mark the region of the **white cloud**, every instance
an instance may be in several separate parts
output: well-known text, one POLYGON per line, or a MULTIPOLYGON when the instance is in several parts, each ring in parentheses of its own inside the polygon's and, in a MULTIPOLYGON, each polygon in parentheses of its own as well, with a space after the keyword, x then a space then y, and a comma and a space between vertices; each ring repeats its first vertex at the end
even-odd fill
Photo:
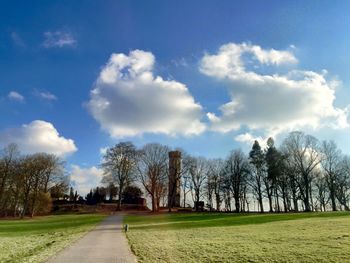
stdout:
POLYGON ((235 139, 236 141, 244 143, 250 146, 252 146, 255 140, 259 142, 259 144, 262 148, 266 148, 267 144, 267 139, 269 138, 264 138, 260 136, 255 136, 247 132, 248 133, 241 134, 236 136, 235 139))
POLYGON ((298 62, 294 55, 291 52, 287 51, 281 51, 273 49, 267 50, 262 49, 260 46, 247 44, 242 44, 239 46, 243 49, 242 50, 241 52, 252 53, 260 63, 269 65, 270 64, 280 65, 281 64, 287 64, 291 63, 293 64, 298 62))
MULTIPOLYGON (((290 51, 265 50, 258 46, 244 43, 240 44, 230 43, 221 47, 216 55, 207 54, 201 59, 200 72, 222 81, 227 85, 231 101, 219 107, 222 115, 218 116, 213 113, 208 113, 207 117, 211 122, 213 131, 226 132, 239 129, 246 126, 250 132, 258 130, 268 136, 273 136, 285 131, 307 127, 315 129, 325 126, 336 128, 344 128, 349 126, 346 109, 337 108, 333 105, 335 98, 335 89, 338 82, 326 78, 327 71, 320 73, 311 71, 297 70, 288 70, 283 74, 276 73, 268 74, 258 73, 257 69, 267 72, 273 70, 277 72, 282 64, 293 65, 298 61, 290 51), (246 69, 251 65, 247 62, 253 63, 253 70, 246 69)), ((237 138, 241 141, 248 136, 242 136, 237 138)))
POLYGON ((72 183, 74 187, 78 192, 81 196, 85 196, 90 190, 92 188, 94 188, 100 185, 103 175, 103 170, 94 166, 87 168, 83 168, 77 165, 72 165, 71 168, 70 178, 72 183))
POLYGON ((183 57, 181 57, 177 59, 174 59, 171 61, 174 66, 177 67, 188 67, 189 65, 188 61, 183 57))
POLYGON ((22 48, 26 46, 26 45, 20 35, 16 32, 11 32, 11 38, 13 42, 16 46, 22 47, 22 48))
POLYGON ((25 101, 24 100, 24 96, 19 93, 15 91, 11 91, 10 93, 9 91, 8 97, 9 99, 21 102, 25 101))
POLYGON ((63 31, 58 31, 50 32, 52 31, 48 31, 44 33, 44 40, 42 44, 45 48, 52 48, 56 47, 60 48, 65 47, 74 47, 77 45, 77 41, 73 36, 71 33, 63 31))
POLYGON ((200 120, 202 117, 202 109, 201 105, 195 102, 188 89, 185 85, 179 82, 175 81, 164 80, 162 77, 153 75, 153 67, 155 62, 155 58, 152 53, 139 50, 133 50, 128 55, 122 54, 112 54, 107 64, 102 70, 93 90, 91 92, 91 98, 88 104, 88 108, 93 116, 109 134, 113 137, 133 136, 145 133, 162 133, 170 135, 180 134, 185 135, 193 135, 198 134, 204 131, 205 126, 200 120))
POLYGON ((50 101, 57 100, 57 99, 56 95, 53 94, 47 91, 40 92, 40 91, 35 90, 34 94, 40 98, 46 100, 50 101))
POLYGON ((40 120, 35 120, 28 124, 25 124, 20 127, 16 128, 8 129, 0 132, 0 145, 4 146, 10 143, 16 143, 21 151, 25 153, 46 152, 55 154, 59 156, 63 156, 72 153, 78 150, 74 143, 73 139, 67 139, 60 135, 54 126, 49 122, 44 121, 40 120))
POLYGON ((106 153, 109 147, 101 147, 99 150, 101 156, 104 156, 106 153))

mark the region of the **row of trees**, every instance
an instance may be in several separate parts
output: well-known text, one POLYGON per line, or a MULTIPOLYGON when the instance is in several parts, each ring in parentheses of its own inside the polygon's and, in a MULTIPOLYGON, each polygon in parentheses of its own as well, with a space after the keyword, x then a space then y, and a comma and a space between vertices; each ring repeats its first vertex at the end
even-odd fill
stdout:
POLYGON ((51 154, 41 153, 26 155, 21 155, 15 144, 10 144, 1 151, 0 156, 0 216, 18 216, 22 217, 26 215, 32 216, 37 213, 45 213, 50 212, 52 204, 51 198, 58 198, 66 194, 69 188, 68 178, 64 174, 64 163, 56 156, 51 154))
MULTIPOLYGON (((206 201, 208 210, 241 211, 303 211, 349 210, 350 194, 350 158, 342 153, 333 141, 319 141, 315 138, 300 132, 291 132, 277 148, 272 138, 268 139, 265 150, 255 141, 248 155, 238 149, 234 150, 224 159, 209 159, 191 156, 182 150, 181 169, 175 172, 181 182, 182 202, 183 206, 198 205, 199 201, 206 201)), ((64 172, 64 163, 55 155, 43 153, 21 155, 16 146, 12 143, 0 152, 0 216, 21 216, 47 212, 51 209, 51 199, 68 198, 76 201, 79 195, 71 189, 69 196, 69 181, 64 172)), ((144 145, 140 150, 130 142, 122 142, 107 150, 102 165, 105 175, 103 181, 106 185, 91 192, 87 197, 87 202, 95 203, 102 199, 117 197, 119 209, 123 198, 123 194, 130 185, 141 185, 151 201, 153 211, 157 211, 162 206, 166 206, 168 194, 175 194, 174 189, 168 189, 169 161, 169 147, 155 143, 144 145)))
MULTIPOLYGON (((315 137, 299 132, 291 132, 278 148, 271 137, 267 140, 267 148, 263 149, 256 140, 247 156, 241 149, 233 150, 226 159, 208 159, 201 157, 194 157, 182 151, 182 160, 181 171, 176 172, 181 180, 183 207, 188 205, 188 194, 192 199, 190 204, 198 204, 200 200, 205 200, 209 210, 220 210, 240 212, 258 210, 262 212, 267 211, 306 211, 349 210, 350 194, 350 159, 341 152, 333 141, 318 141, 315 137)), ((169 147, 159 144, 147 144, 138 150, 131 142, 122 142, 107 150, 102 166, 105 172, 104 182, 114 182, 118 188, 118 199, 121 203, 123 190, 133 182, 140 183, 152 201, 152 211, 157 211, 161 205, 167 204, 169 164, 168 155, 169 147)))

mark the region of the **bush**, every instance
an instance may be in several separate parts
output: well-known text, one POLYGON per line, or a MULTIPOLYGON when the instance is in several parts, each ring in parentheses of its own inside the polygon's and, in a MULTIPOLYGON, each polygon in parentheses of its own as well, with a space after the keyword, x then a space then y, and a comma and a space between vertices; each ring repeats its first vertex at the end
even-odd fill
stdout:
MULTIPOLYGON (((34 209, 34 213, 37 214, 41 215, 50 213, 52 210, 52 201, 50 193, 39 192, 36 197, 36 200, 34 209)), ((32 211, 32 207, 30 207, 28 211, 32 211)), ((32 204, 32 200, 28 203, 32 204)), ((33 197, 34 196, 31 196, 31 200, 33 197)))
POLYGON ((137 204, 139 199, 140 199, 143 193, 142 192, 140 188, 136 186, 127 186, 123 192, 122 197, 122 203, 127 204, 137 204))

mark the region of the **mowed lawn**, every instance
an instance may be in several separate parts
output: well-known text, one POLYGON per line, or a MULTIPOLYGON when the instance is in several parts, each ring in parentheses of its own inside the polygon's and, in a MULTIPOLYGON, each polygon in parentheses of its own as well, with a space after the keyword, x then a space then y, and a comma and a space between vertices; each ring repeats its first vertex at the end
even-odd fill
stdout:
POLYGON ((328 212, 323 213, 271 214, 252 214, 248 215, 226 214, 211 214, 207 213, 187 214, 134 215, 125 217, 125 222, 130 226, 127 236, 133 250, 140 262, 319 262, 350 262, 350 212, 328 212))
POLYGON ((17 263, 24 262, 43 262, 49 257, 76 240, 106 217, 104 215, 96 214, 90 214, 78 215, 75 214, 71 215, 61 215, 38 217, 33 219, 15 220, 0 220, 0 263, 11 262, 17 263))

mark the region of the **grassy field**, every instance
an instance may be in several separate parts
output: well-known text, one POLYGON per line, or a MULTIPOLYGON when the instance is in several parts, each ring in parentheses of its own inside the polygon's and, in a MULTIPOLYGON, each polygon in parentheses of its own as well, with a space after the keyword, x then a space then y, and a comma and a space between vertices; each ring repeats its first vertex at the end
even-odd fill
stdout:
POLYGON ((248 215, 222 214, 177 214, 147 215, 143 216, 135 215, 126 217, 124 221, 131 226, 127 235, 133 251, 137 255, 140 262, 350 262, 350 213, 340 212, 334 213, 315 213, 248 215))
POLYGON ((104 215, 94 214, 86 214, 82 215, 60 215, 41 217, 32 219, 18 220, 0 220, 0 262, 4 263, 11 262, 15 263, 24 262, 42 262, 50 256, 52 255, 80 237, 103 219, 106 217, 104 215))

